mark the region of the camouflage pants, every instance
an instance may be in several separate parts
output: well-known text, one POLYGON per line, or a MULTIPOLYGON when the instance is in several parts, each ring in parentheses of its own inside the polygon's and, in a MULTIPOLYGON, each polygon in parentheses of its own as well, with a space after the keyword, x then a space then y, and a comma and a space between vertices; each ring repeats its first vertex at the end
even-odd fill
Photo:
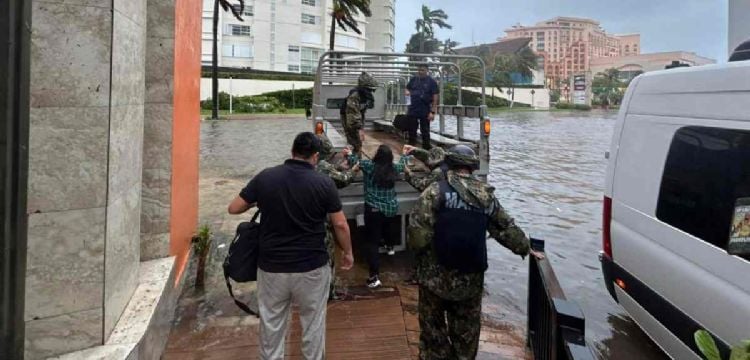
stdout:
POLYGON ((477 354, 481 325, 481 294, 462 301, 451 301, 440 298, 425 287, 419 286, 419 322, 421 331, 419 347, 421 360, 431 360, 458 359, 462 360, 475 359, 477 354))
POLYGON ((331 278, 329 292, 329 300, 335 299, 335 287, 336 283, 335 270, 335 249, 336 249, 334 233, 332 228, 330 224, 327 222, 325 226, 326 230, 325 244, 328 252, 329 257, 329 261, 331 269, 331 278))
POLYGON ((360 138, 359 131, 362 129, 358 127, 350 127, 345 125, 344 130, 347 141, 353 148, 353 152, 357 154, 361 153, 362 143, 360 138))

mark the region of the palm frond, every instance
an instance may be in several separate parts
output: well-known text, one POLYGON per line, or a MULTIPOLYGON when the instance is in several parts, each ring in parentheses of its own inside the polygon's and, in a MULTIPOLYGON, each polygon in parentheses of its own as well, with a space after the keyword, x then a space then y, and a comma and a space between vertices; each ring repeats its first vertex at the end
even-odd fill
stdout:
POLYGON ((358 34, 360 35, 362 34, 360 30, 358 29, 358 25, 356 21, 352 19, 353 20, 351 20, 347 18, 343 18, 342 21, 354 31, 358 34))
POLYGON ((216 0, 214 1, 219 1, 219 4, 225 12, 231 12, 235 18, 237 18, 239 21, 244 22, 244 18, 243 20, 242 15, 243 14, 245 5, 244 4, 244 0, 238 0, 238 2, 240 6, 239 11, 227 0, 216 0))
POLYGON ((443 28, 452 29, 452 26, 440 19, 433 19, 432 22, 432 24, 436 25, 440 28, 443 28))

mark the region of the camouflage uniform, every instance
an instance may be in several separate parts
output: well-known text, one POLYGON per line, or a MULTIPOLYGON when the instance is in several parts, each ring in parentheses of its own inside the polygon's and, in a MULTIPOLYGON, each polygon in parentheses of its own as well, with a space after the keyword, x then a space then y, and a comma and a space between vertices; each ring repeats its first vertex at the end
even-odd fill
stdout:
MULTIPOLYGON (((354 174, 350 171, 340 171, 332 164, 326 160, 333 154, 333 147, 330 141, 324 136, 320 136, 322 143, 320 154, 320 159, 316 168, 318 172, 331 178, 339 189, 348 186, 354 179, 354 174)), ((331 280, 329 292, 329 299, 333 299, 335 295, 335 287, 336 283, 335 270, 335 237, 333 228, 326 218, 325 228, 326 232, 325 242, 330 261, 331 271, 331 280)))
POLYGON ((358 79, 358 87, 352 91, 346 99, 346 106, 343 114, 342 123, 347 141, 353 148, 353 152, 357 154, 361 153, 362 142, 360 138, 359 131, 363 129, 364 123, 364 115, 368 106, 367 99, 363 99, 361 93, 373 91, 377 86, 377 82, 372 76, 367 73, 363 72, 358 79))
POLYGON ((445 172, 440 167, 445 158, 445 149, 438 147, 434 147, 428 151, 420 148, 415 148, 410 154, 428 166, 432 170, 426 176, 416 177, 412 174, 410 172, 405 174, 405 180, 416 189, 421 192, 425 190, 431 184, 445 179, 445 172))
MULTIPOLYGON (((433 236, 436 214, 440 207, 440 183, 434 182, 421 195, 411 213, 409 231, 409 246, 417 252, 417 277, 420 284, 419 317, 421 330, 420 341, 420 359, 474 359, 477 353, 481 322, 481 301, 483 290, 484 273, 462 273, 441 266, 431 245, 433 236)), ((493 193, 494 188, 469 175, 448 171, 447 181, 463 201, 472 206, 483 209, 495 208, 491 213, 488 225, 488 231, 499 243, 522 257, 529 253, 529 240, 500 205, 493 193)))

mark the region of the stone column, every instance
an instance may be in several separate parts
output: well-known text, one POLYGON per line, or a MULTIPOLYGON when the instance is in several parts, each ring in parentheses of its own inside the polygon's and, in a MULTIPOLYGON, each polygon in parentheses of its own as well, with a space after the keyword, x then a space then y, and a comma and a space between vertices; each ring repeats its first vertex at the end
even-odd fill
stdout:
POLYGON ((116 0, 108 2, 51 0, 32 2, 31 84, 29 184, 28 198, 29 232, 26 298, 26 359, 37 359, 103 344, 135 289, 139 260, 143 118, 145 25, 145 0, 116 0))
POLYGON ((175 0, 147 0, 148 16, 146 58, 146 100, 144 125, 145 131, 143 143, 143 185, 142 192, 143 202, 141 220, 141 260, 148 260, 169 256, 170 244, 170 231, 172 164, 172 157, 174 77, 175 0))

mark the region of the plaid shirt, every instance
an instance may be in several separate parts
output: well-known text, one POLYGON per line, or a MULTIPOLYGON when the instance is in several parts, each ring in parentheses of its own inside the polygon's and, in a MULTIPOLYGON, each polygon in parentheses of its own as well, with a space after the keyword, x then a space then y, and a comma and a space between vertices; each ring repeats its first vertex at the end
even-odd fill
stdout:
MULTIPOLYGON (((377 209, 387 217, 391 217, 397 215, 398 209, 398 203, 395 188, 381 188, 376 185, 374 179, 374 163, 368 159, 359 160, 357 156, 353 154, 349 156, 349 162, 352 164, 359 162, 360 167, 364 174, 365 203, 370 206, 377 209)), ((403 173, 408 156, 402 156, 398 162, 393 164, 395 170, 397 174, 403 173)))

